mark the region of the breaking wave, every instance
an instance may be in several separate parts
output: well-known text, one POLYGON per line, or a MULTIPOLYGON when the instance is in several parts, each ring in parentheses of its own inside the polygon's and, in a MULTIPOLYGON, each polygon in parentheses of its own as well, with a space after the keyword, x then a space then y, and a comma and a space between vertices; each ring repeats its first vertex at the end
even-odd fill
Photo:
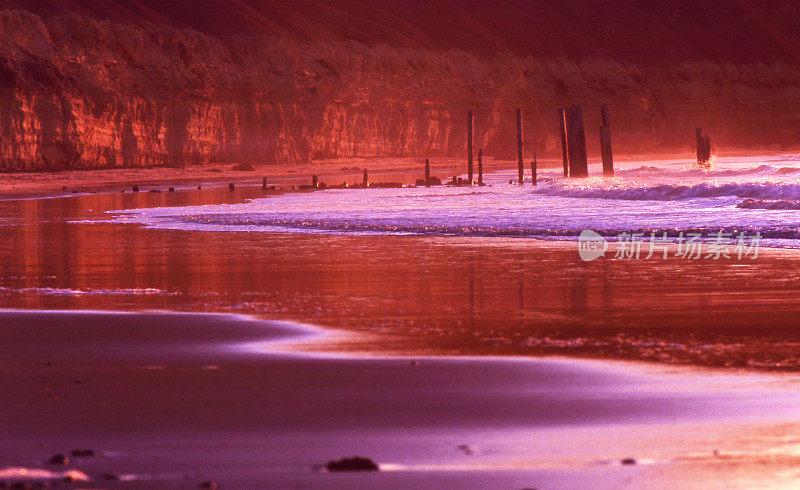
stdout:
POLYGON ((738 208, 749 209, 781 210, 800 210, 800 201, 790 200, 764 200, 746 199, 737 205, 738 208))
POLYGON ((551 196, 590 199, 610 199, 636 201, 670 201, 703 198, 733 197, 760 200, 775 200, 800 201, 800 184, 790 183, 761 182, 755 183, 725 183, 721 184, 706 182, 689 185, 664 184, 645 186, 619 185, 603 186, 588 185, 576 186, 569 182, 560 181, 552 185, 544 186, 531 191, 536 194, 551 196))

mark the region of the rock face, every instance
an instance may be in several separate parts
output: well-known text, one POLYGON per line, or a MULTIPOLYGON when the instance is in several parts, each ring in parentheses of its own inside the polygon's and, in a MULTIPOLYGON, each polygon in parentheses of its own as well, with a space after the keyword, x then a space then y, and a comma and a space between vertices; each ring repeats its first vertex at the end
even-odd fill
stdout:
MULTIPOLYGON (((78 12, 60 12, 41 16, 26 10, 0 10, 0 169, 17 170, 191 165, 212 162, 259 164, 287 164, 344 156, 454 156, 466 153, 466 110, 475 111, 476 143, 487 155, 510 157, 514 150, 514 108, 523 108, 527 152, 555 156, 559 151, 557 107, 574 103, 584 103, 588 128, 600 126, 600 103, 609 103, 617 153, 682 149, 691 151, 695 126, 705 127, 719 147, 756 149, 793 147, 798 141, 800 113, 785 110, 800 105, 800 69, 781 60, 759 63, 698 60, 677 64, 642 64, 595 56, 574 61, 568 58, 536 58, 504 49, 489 55, 470 50, 429 48, 432 42, 369 44, 327 35, 317 41, 275 28, 266 35, 226 35, 179 27, 173 22, 131 22, 104 19, 78 12)), ((600 152, 597 131, 586 134, 591 154, 600 152)))

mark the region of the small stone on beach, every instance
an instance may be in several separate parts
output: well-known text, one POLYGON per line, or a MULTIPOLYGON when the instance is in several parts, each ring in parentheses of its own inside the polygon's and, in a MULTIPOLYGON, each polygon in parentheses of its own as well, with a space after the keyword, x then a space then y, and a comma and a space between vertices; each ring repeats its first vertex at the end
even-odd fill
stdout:
POLYGON ((637 463, 636 459, 632 458, 625 458, 620 461, 620 463, 623 465, 636 465, 637 463))
POLYGON ((48 460, 48 464, 53 465, 65 465, 69 464, 69 458, 62 454, 59 453, 54 455, 48 460))
POLYGON ((327 470, 332 472, 341 471, 378 471, 379 469, 378 465, 371 459, 358 456, 354 456, 350 458, 344 458, 335 461, 333 460, 329 461, 326 466, 327 470))

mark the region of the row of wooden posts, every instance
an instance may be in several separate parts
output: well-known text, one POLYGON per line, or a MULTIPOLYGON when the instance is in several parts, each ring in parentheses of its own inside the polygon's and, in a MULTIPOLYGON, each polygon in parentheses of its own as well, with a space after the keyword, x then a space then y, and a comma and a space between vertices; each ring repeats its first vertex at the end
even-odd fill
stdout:
MULTIPOLYGON (((564 177, 588 177, 588 164, 582 106, 575 105, 567 108, 560 108, 559 112, 563 165, 564 177)), ((608 106, 604 104, 601 108, 602 123, 600 127, 601 149, 603 164, 603 176, 608 177, 614 177, 614 168, 611 141, 610 122, 608 106)), ((523 152, 524 142, 522 116, 522 109, 516 109, 516 134, 518 173, 517 184, 524 185, 524 161, 523 152)), ((467 182, 469 186, 473 181, 474 121, 474 111, 468 111, 467 118, 467 182)), ((531 169, 531 183, 536 186, 537 178, 537 156, 535 151, 530 165, 531 169)), ((478 185, 483 185, 482 158, 482 150, 478 149, 478 185)), ((426 181, 428 177, 428 164, 426 159, 426 181)))
MULTIPOLYGON (((588 177, 588 159, 582 105, 573 105, 559 110, 560 134, 564 177, 581 178, 588 177)), ((601 123, 599 130, 603 173, 603 177, 614 177, 614 165, 611 138, 609 107, 604 104, 600 107, 601 123)), ((452 185, 471 185, 475 182, 474 167, 474 113, 470 110, 467 114, 467 181, 453 177, 452 185)), ((518 173, 517 184, 524 185, 524 167, 523 150, 524 144, 522 114, 522 109, 516 109, 516 134, 518 173)), ((703 134, 701 128, 696 128, 697 162, 701 165, 707 165, 711 156, 711 142, 709 136, 703 134)), ((430 160, 425 159, 425 178, 417 181, 418 185, 423 184, 427 186, 442 183, 439 179, 430 175, 430 160)), ((482 149, 477 149, 477 185, 483 186, 483 170, 482 149)), ((532 185, 537 185, 537 156, 535 151, 530 165, 532 185)), ((354 187, 369 187, 367 169, 364 169, 362 184, 354 187)), ((311 187, 318 188, 317 176, 313 175, 311 187)))
MULTIPOLYGON (((588 159, 582 105, 573 105, 559 110, 560 131, 564 177, 588 177, 588 159)), ((609 107, 604 103, 601 107, 601 124, 599 130, 603 173, 603 177, 614 177, 614 164, 611 137, 609 107)), ((524 141, 521 109, 516 109, 516 120, 518 177, 517 181, 521 186, 524 182, 524 170, 523 151, 524 141)), ((707 165, 711 157, 711 141, 709 136, 703 134, 701 128, 696 128, 697 163, 701 165, 707 165)), ((467 121, 467 139, 468 183, 473 183, 474 113, 468 110, 467 121)), ((531 166, 532 184, 536 186, 537 161, 535 151, 531 166)), ((481 157, 483 150, 478 150, 479 166, 478 184, 483 185, 481 157)))

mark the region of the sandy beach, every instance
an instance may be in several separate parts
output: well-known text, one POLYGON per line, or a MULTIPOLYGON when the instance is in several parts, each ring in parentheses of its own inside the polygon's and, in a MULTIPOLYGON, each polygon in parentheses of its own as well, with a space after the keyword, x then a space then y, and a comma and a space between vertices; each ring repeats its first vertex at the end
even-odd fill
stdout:
POLYGON ((332 356, 297 353, 293 343, 315 341, 320 331, 299 325, 225 315, 6 310, 0 313, 3 407, 0 476, 11 472, 10 468, 43 468, 53 472, 76 471, 82 488, 195 488, 204 481, 215 481, 223 488, 310 487, 343 488, 361 486, 440 488, 554 488, 577 487, 590 480, 596 488, 653 488, 665 485, 678 474, 693 476, 681 486, 697 488, 744 486, 766 481, 788 483, 794 481, 796 439, 775 440, 774 431, 794 424, 797 376, 723 373, 562 359, 332 356), (327 461, 356 454, 372 458, 382 467, 380 472, 337 474, 321 470, 327 461), (93 457, 72 457, 68 465, 48 465, 47 460, 55 453, 69 454, 73 449, 92 449, 93 457), (776 472, 786 472, 785 479, 772 480, 776 472), (734 462, 739 471, 726 471, 734 462), (621 464, 632 457, 637 464, 621 464))
POLYGON ((0 483, 80 480, 79 488, 195 488, 212 481, 224 488, 488 488, 617 488, 722 488, 783 488, 797 484, 797 358, 798 278, 785 273, 800 266, 797 250, 771 247, 754 262, 699 261, 688 267, 681 260, 581 262, 573 242, 507 237, 185 230, 145 226, 119 211, 236 205, 279 194, 264 193, 255 179, 228 190, 224 182, 157 193, 105 192, 0 201, 6 240, 0 244, 0 337, 0 388, 5 394, 0 421, 0 483), (323 471, 329 461, 357 455, 373 458, 380 472, 334 473, 323 471), (70 457, 67 465, 47 464, 57 453, 70 457), (70 456, 73 450, 89 450, 94 456, 70 456))

